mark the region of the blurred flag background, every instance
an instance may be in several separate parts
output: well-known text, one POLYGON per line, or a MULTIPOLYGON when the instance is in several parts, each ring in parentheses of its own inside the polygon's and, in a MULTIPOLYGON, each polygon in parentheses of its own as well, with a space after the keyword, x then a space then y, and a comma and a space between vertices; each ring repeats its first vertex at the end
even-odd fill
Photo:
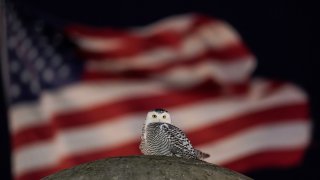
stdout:
MULTIPOLYGON (((194 146, 212 155, 207 161, 241 172, 257 179, 281 179, 285 178, 298 179, 304 177, 317 178, 312 169, 317 169, 317 164, 308 159, 319 160, 313 135, 316 128, 310 114, 310 99, 305 89, 307 83, 298 85, 290 82, 291 78, 272 76, 264 72, 263 64, 256 66, 260 61, 258 56, 248 48, 247 40, 238 33, 236 24, 241 27, 241 21, 235 24, 228 22, 228 17, 237 17, 225 9, 226 17, 219 8, 210 9, 207 5, 214 5, 214 2, 194 5, 190 3, 183 8, 177 3, 172 3, 173 7, 167 7, 170 3, 163 2, 155 11, 145 10, 142 3, 130 7, 130 2, 93 2, 88 9, 85 5, 51 1, 47 4, 32 0, 30 4, 21 1, 6 1, 2 32, 6 34, 2 41, 2 74, 3 96, 9 103, 2 102, 2 112, 7 115, 2 120, 3 142, 5 148, 1 151, 3 167, 9 167, 14 179, 38 179, 59 170, 86 162, 108 157, 134 155, 141 154, 138 148, 142 126, 147 111, 159 107, 167 109, 173 117, 173 123, 185 131, 194 146), (75 9, 70 8, 73 4, 75 9)), ((274 57, 273 46, 280 47, 275 43, 262 46, 268 53, 261 59, 278 58, 289 67, 292 62, 281 55, 274 57)), ((269 71, 280 70, 269 63, 269 71)), ((282 29, 273 30, 281 33, 282 29)))

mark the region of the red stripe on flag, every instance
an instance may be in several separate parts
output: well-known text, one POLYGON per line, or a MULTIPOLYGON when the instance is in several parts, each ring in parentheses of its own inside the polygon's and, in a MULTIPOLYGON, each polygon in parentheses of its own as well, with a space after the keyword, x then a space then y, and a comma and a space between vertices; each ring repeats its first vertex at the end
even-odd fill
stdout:
POLYGON ((303 158, 305 150, 305 147, 300 147, 299 149, 279 150, 272 150, 261 152, 244 157, 235 161, 234 161, 224 164, 224 167, 243 173, 266 167, 271 168, 282 168, 286 167, 286 168, 295 166, 299 164, 303 158))
POLYGON ((111 157, 125 156, 132 155, 138 155, 142 154, 139 149, 139 147, 140 141, 135 141, 133 142, 121 145, 117 147, 109 147, 97 151, 87 152, 86 153, 73 156, 69 157, 66 158, 65 161, 72 162, 76 165, 77 164, 104 158, 111 157))
MULTIPOLYGON (((75 24, 73 25, 69 25, 66 29, 65 27, 65 32, 71 36, 82 36, 99 38, 122 37, 132 36, 134 35, 136 36, 134 31, 130 31, 130 29, 126 29, 126 30, 108 27, 104 27, 100 28, 96 27, 91 27, 80 25, 75 24)), ((189 28, 186 28, 186 30, 180 33, 187 34, 188 34, 201 26, 209 24, 213 24, 217 22, 222 22, 211 17, 210 18, 199 14, 194 14, 193 17, 191 24, 189 28)), ((175 31, 173 28, 169 27, 166 29, 164 29, 164 32, 174 31, 176 33, 179 31, 175 31)), ((151 36, 156 36, 162 33, 163 31, 157 31, 153 33, 151 33, 151 36)), ((143 27, 142 30, 144 30, 143 27)))
MULTIPOLYGON (((239 43, 231 44, 227 46, 220 49, 208 49, 203 53, 196 56, 198 57, 190 57, 187 59, 183 59, 177 60, 176 58, 171 61, 174 63, 180 63, 180 62, 196 60, 202 58, 214 58, 215 61, 221 61, 221 62, 238 60, 239 59, 246 56, 253 55, 252 54, 246 46, 240 42, 239 43)), ((130 61, 139 55, 138 52, 129 52, 133 54, 128 54, 128 50, 124 49, 118 49, 113 51, 95 52, 90 52, 83 50, 81 51, 80 55, 88 59, 88 60, 103 61, 107 60, 110 61, 123 61, 130 60, 130 61)), ((177 54, 178 56, 178 51, 177 54)), ((139 54, 142 55, 144 54, 139 54)))
POLYGON ((179 47, 180 43, 182 42, 179 34, 173 31, 166 31, 149 37, 140 37, 136 35, 123 35, 119 37, 115 36, 112 36, 109 38, 116 39, 116 43, 112 49, 105 47, 103 48, 107 48, 103 51, 99 51, 100 53, 96 52, 94 53, 88 52, 84 52, 85 48, 81 54, 87 54, 89 55, 84 57, 94 57, 107 58, 124 57, 136 55, 139 53, 145 52, 145 51, 153 49, 157 47, 168 47, 175 48, 179 47))

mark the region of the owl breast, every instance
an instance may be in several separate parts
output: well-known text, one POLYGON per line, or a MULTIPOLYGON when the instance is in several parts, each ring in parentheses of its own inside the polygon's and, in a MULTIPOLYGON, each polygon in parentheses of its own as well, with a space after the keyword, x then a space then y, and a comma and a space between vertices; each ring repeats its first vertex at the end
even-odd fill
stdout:
POLYGON ((172 156, 172 154, 170 151, 170 139, 171 138, 167 137, 166 133, 162 131, 162 127, 165 123, 152 123, 148 124, 143 133, 141 140, 140 148, 144 155, 161 155, 172 156))

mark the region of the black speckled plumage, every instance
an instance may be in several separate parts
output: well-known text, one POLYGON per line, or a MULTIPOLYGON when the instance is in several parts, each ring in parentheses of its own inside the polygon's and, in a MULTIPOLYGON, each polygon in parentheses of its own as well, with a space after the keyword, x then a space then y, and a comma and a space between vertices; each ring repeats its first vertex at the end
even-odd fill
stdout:
POLYGON ((144 131, 144 127, 142 132, 140 148, 144 155, 160 155, 173 156, 182 157, 190 159, 202 159, 210 156, 209 155, 201 152, 201 151, 194 149, 190 142, 185 133, 175 126, 171 124, 159 122, 155 122, 153 123, 149 123, 144 131))

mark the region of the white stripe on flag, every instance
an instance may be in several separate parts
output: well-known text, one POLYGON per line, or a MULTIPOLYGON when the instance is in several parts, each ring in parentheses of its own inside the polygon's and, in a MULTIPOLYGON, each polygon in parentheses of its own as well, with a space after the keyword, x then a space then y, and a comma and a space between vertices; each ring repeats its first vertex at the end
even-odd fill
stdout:
POLYGON ((96 52, 111 51, 116 50, 122 47, 123 46, 122 41, 121 41, 117 38, 113 38, 103 39, 99 37, 84 37, 78 36, 74 38, 74 40, 81 49, 84 49, 92 52, 96 52))
POLYGON ((211 162, 217 164, 225 164, 236 160, 243 157, 247 157, 255 153, 260 152, 271 150, 276 150, 299 149, 304 147, 309 144, 311 128, 310 122, 306 121, 294 121, 296 122, 288 121, 290 122, 275 123, 267 125, 263 125, 254 127, 233 135, 229 137, 204 145, 197 147, 205 152, 210 152, 211 156, 205 161, 211 162))
POLYGON ((207 61, 188 67, 177 67, 169 70, 163 73, 159 73, 155 75, 156 78, 168 82, 178 85, 182 87, 189 87, 197 84, 208 78, 212 79, 217 82, 224 85, 235 83, 234 84, 240 83, 245 81, 251 73, 251 70, 253 70, 255 65, 255 61, 251 56, 245 59, 247 60, 240 61, 236 61, 228 63, 224 63, 211 61, 207 61), (192 76, 189 74, 192 73, 192 76))

